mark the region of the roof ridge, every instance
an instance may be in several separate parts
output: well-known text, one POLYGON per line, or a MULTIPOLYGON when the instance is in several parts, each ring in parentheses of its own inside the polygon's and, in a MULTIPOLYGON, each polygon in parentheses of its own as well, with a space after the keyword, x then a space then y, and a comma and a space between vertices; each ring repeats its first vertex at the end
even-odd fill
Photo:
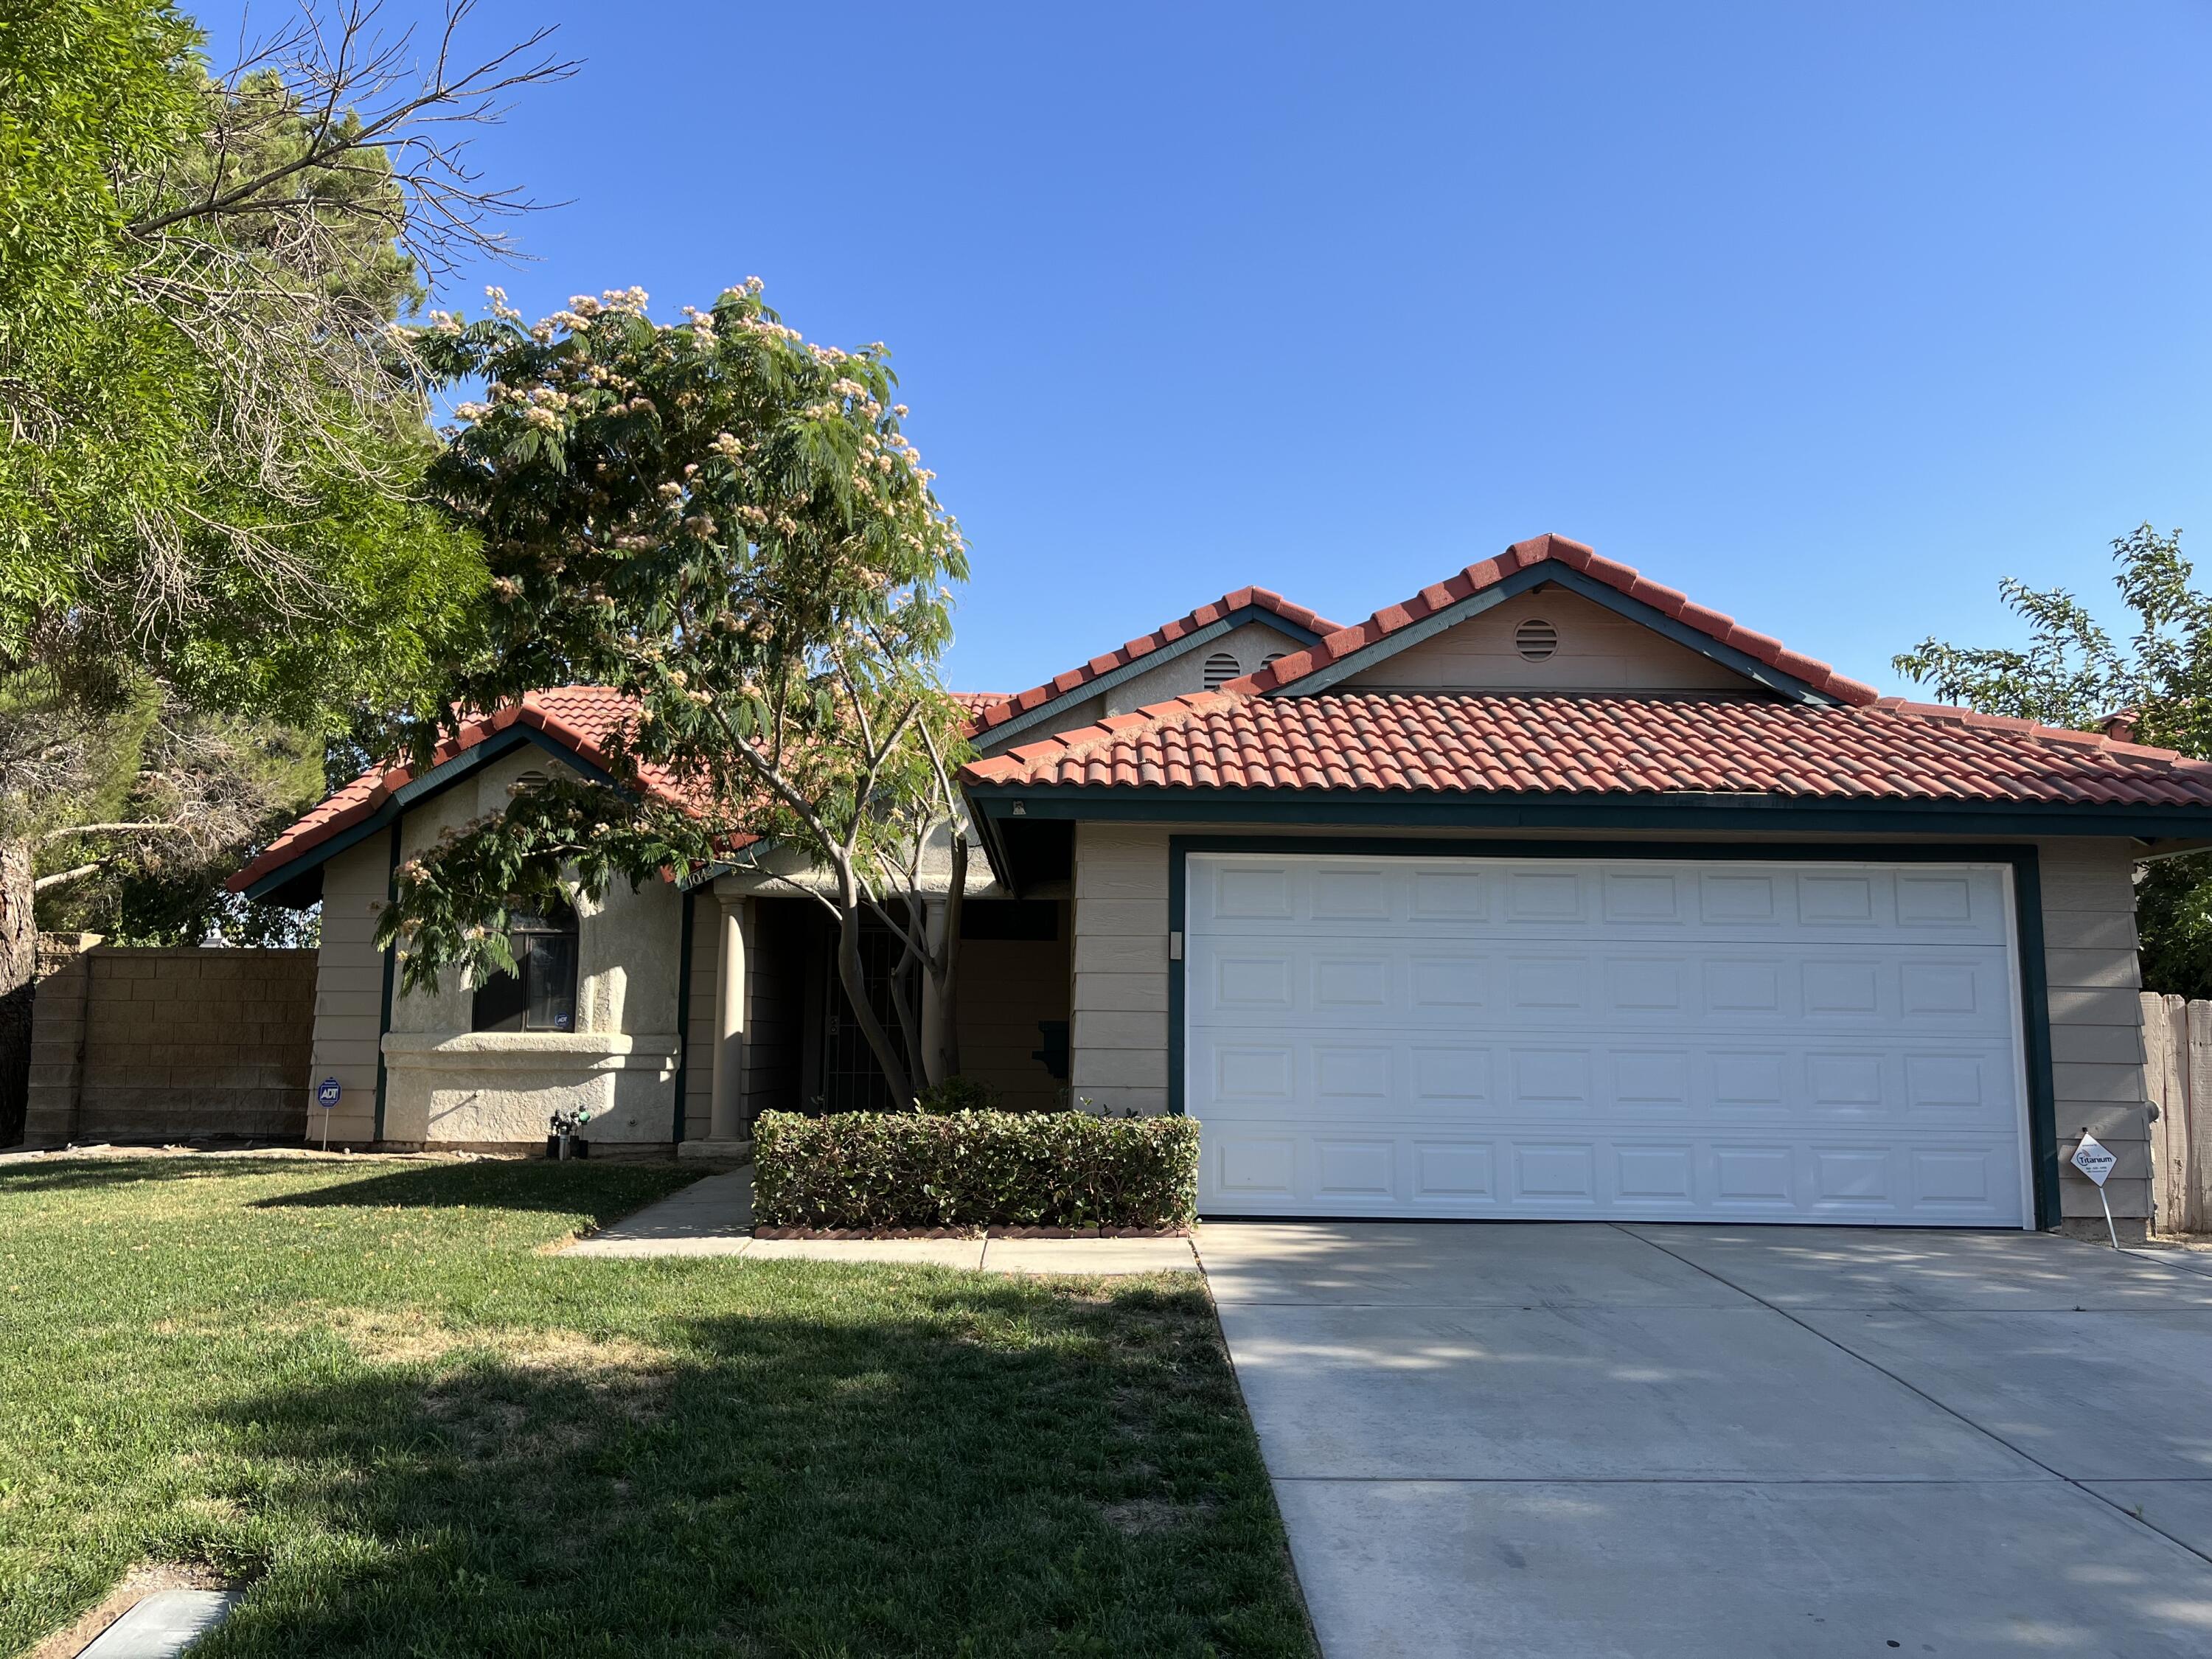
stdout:
POLYGON ((1615 589, 1628 597, 1847 704, 1863 707, 1874 703, 1881 695, 1874 687, 1844 676, 1830 665, 1789 649, 1778 639, 1743 627, 1732 617, 1690 601, 1685 593, 1655 582, 1633 568, 1601 556, 1587 544, 1548 532, 1513 544, 1498 556, 1475 563, 1351 627, 1329 634, 1313 647, 1289 654, 1229 684, 1259 694, 1273 692, 1493 586, 1518 571, 1553 561, 1615 589))
POLYGON ((1874 709, 1901 714, 1936 723, 2009 731, 2041 741, 2050 741, 2181 767, 2212 769, 2212 760, 2187 756, 2176 750, 2119 740, 2098 732, 2050 726, 2021 718, 1996 714, 1957 705, 1917 702, 1898 696, 1884 696, 1868 707, 1874 709))
POLYGON ((1340 625, 1268 588, 1249 585, 1232 590, 1151 631, 1037 685, 1006 696, 972 714, 971 732, 978 734, 1071 693, 1107 674, 1133 663, 1243 609, 1257 608, 1283 618, 1307 632, 1326 636, 1340 629, 1340 625))

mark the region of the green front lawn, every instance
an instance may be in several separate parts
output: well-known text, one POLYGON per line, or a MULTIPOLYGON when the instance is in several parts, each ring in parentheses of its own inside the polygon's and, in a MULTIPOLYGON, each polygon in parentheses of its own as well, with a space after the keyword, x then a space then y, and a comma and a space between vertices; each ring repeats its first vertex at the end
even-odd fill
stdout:
POLYGON ((672 1169, 589 1164, 223 1159, 45 1161, 0 1170, 0 1652, 15 1652, 73 1620, 138 1562, 209 1563, 252 1588, 234 1619, 195 1655, 1310 1655, 1278 1517, 1204 1291, 1192 1279, 1028 1280, 929 1270, 780 1261, 586 1260, 539 1254, 540 1247, 657 1197, 687 1178, 672 1169))

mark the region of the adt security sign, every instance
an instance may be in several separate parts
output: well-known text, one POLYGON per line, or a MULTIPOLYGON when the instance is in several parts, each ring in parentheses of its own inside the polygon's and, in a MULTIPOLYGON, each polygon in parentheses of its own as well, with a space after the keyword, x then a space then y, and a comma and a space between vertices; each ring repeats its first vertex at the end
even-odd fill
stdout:
POLYGON ((2108 1224, 2108 1231, 2115 1249, 2118 1249, 2116 1231, 2105 1189, 2106 1183, 2117 1162, 2115 1155, 2096 1140, 2085 1128, 2070 1162, 2096 1185, 2108 1224))
POLYGON ((323 1146, 327 1151, 331 1118, 330 1115, 339 1103, 342 1093, 341 1086, 336 1077, 325 1077, 317 1086, 314 1096, 317 1104, 325 1113, 323 1135, 323 1146))

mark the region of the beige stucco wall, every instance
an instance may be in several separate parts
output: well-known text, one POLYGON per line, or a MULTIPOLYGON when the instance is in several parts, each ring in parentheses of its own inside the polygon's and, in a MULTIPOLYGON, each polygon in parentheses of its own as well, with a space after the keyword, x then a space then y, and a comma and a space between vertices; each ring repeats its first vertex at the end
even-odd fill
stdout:
MULTIPOLYGON (((471 988, 460 973, 445 975, 436 990, 394 991, 388 1030, 380 1041, 386 1073, 385 1142, 404 1144, 509 1145, 543 1139, 551 1111, 588 1106, 595 1115, 586 1133, 595 1141, 654 1144, 673 1140, 674 1082, 678 1062, 680 898, 669 884, 649 881, 635 892, 618 880, 599 902, 580 903, 577 1030, 571 1032, 471 1032, 471 988)), ((335 1075, 343 1093, 330 1127, 331 1140, 359 1144, 374 1139, 374 1103, 385 962, 373 945, 377 912, 388 890, 391 850, 388 832, 380 832, 325 864, 322 944, 319 964, 311 1083, 335 1075)), ((504 809, 510 787, 524 772, 550 773, 559 764, 538 748, 516 750, 404 815, 399 840, 402 858, 427 848, 441 830, 504 809)), ((313 1114, 309 1133, 320 1137, 320 1113, 313 1114)))
POLYGON ((1572 592, 1547 585, 1498 605, 1389 657, 1373 668, 1343 680, 1337 690, 1510 689, 1517 691, 1658 690, 1756 692, 1759 688, 1718 663, 1572 592), (1558 648, 1540 662, 1523 659, 1513 643, 1516 629, 1530 619, 1549 622, 1558 630, 1558 648))
POLYGON ((310 1073, 308 1135, 319 1140, 324 1133, 323 1112, 312 1107, 313 1091, 324 1078, 336 1078, 341 1087, 341 1103, 330 1115, 327 1136, 333 1144, 366 1144, 374 1139, 384 959, 373 943, 379 908, 387 897, 390 872, 389 831, 379 831, 324 864, 324 890, 310 1073))
MULTIPOLYGON (((2115 1216, 2139 1235, 2150 1207, 2148 1123, 2142 1108, 2142 1048, 2130 842, 2087 838, 2038 842, 2058 1154, 2069 1158, 2085 1127, 2119 1158, 2107 1188, 2115 1216)), ((1171 834, 1209 834, 1205 828, 1079 823, 1076 827, 1073 955, 1073 1092, 1120 1109, 1164 1112, 1168 1105, 1169 840, 1171 834)), ((2069 1231, 2101 1233, 2104 1223, 2094 1188, 2067 1168, 2061 1179, 2061 1200, 2069 1231)), ((1905 837, 1866 840, 1869 858, 1905 837)), ((1820 837, 1743 837, 1747 852, 1765 842, 1820 837)), ((1249 827, 1222 826, 1210 833, 1250 834, 1249 827)), ((1557 838, 1586 842, 1609 837, 1577 834, 1557 838)))

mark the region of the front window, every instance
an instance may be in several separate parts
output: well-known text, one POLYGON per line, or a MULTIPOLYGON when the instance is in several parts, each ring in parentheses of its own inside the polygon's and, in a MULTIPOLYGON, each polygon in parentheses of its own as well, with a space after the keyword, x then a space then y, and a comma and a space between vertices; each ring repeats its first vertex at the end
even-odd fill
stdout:
POLYGON ((574 910, 565 906, 543 914, 511 914, 508 939, 518 971, 495 975, 474 992, 472 1029, 478 1031, 574 1030, 579 929, 574 910))

